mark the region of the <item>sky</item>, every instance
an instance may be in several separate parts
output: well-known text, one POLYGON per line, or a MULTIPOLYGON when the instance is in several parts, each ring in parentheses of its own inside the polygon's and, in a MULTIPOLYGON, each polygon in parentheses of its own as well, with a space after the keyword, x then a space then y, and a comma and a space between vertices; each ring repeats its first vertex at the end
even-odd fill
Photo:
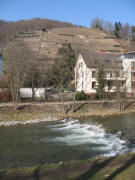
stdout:
POLYGON ((121 21, 124 25, 124 23, 128 23, 131 25, 135 25, 135 0, 0 0, 0 19, 10 21, 16 21, 24 19, 24 20, 28 19, 37 18, 44 18, 62 21, 70 22, 74 24, 91 27, 90 26, 92 18, 93 19, 97 17, 113 23, 117 21, 121 21))

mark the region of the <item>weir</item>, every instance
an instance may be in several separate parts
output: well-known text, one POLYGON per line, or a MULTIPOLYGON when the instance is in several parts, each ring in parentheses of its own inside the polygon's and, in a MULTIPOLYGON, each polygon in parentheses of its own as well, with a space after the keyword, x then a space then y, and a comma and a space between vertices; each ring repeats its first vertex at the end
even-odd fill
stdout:
POLYGON ((57 125, 50 125, 49 128, 53 131, 62 133, 61 134, 61 136, 54 137, 46 139, 42 139, 42 141, 56 142, 59 144, 65 144, 65 146, 78 146, 83 147, 84 145, 84 149, 88 149, 86 150, 90 152, 95 151, 100 152, 99 155, 104 156, 114 156, 118 154, 126 152, 127 150, 124 144, 125 144, 125 141, 120 139, 120 138, 115 135, 106 133, 104 128, 100 125, 92 123, 88 124, 86 123, 82 124, 78 121, 80 120, 63 120, 62 122, 57 125))

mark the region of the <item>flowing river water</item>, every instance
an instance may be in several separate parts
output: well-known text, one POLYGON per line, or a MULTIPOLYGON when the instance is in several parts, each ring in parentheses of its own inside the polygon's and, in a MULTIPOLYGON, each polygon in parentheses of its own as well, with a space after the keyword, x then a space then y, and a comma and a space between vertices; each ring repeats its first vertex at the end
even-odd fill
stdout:
POLYGON ((16 167, 20 167, 39 166, 46 163, 55 163, 63 161, 69 161, 86 159, 95 157, 100 156, 114 156, 129 151, 131 147, 135 147, 133 143, 126 146, 125 139, 129 139, 133 142, 135 137, 135 114, 128 115, 124 115, 104 118, 93 118, 78 120, 67 119, 55 122, 50 122, 27 125, 20 125, 8 127, 0 127, 0 168, 2 169, 16 167), (113 132, 120 131, 124 132, 124 137, 122 140, 113 132))

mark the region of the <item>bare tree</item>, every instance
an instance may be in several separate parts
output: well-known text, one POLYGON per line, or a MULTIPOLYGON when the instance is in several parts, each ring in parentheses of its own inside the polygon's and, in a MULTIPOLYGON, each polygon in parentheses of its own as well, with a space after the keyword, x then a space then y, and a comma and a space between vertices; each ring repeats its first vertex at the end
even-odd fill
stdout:
POLYGON ((119 72, 115 72, 115 77, 114 75, 115 80, 114 82, 115 90, 116 98, 117 106, 119 111, 124 111, 128 105, 129 104, 127 100, 127 87, 128 89, 126 82, 128 78, 128 66, 127 69, 126 69, 123 71, 119 72))
POLYGON ((15 42, 11 42, 4 48, 3 52, 4 60, 4 67, 8 77, 8 85, 11 92, 14 106, 14 110, 16 110, 18 108, 19 94, 19 88, 23 86, 25 79, 26 79, 29 68, 28 69, 29 59, 30 61, 33 57, 33 54, 25 44, 24 42, 20 41, 13 41, 15 42))
POLYGON ((127 22, 123 27, 122 37, 125 39, 131 39, 132 34, 131 31, 132 33, 131 27, 127 22))
POLYGON ((126 88, 125 81, 122 81, 118 79, 116 79, 115 82, 116 90, 116 94, 117 106, 119 110, 119 111, 123 111, 126 103, 126 88))
POLYGON ((94 18, 91 23, 91 27, 93 28, 97 28, 103 30, 109 34, 113 33, 114 29, 114 28, 111 22, 103 20, 103 19, 98 18, 94 18))
MULTIPOLYGON (((24 87, 28 87, 32 89, 32 101, 36 100, 35 99, 35 95, 37 88, 41 85, 40 80, 41 82, 40 72, 39 70, 37 61, 34 61, 34 59, 32 61, 30 60, 27 65, 28 65, 27 68, 26 79, 25 77, 24 83, 24 87)), ((33 57, 35 58, 37 57, 33 57)))
POLYGON ((105 21, 104 26, 104 28, 103 29, 109 34, 113 33, 114 29, 112 23, 108 22, 110 21, 105 21))
POLYGON ((94 18, 91 23, 91 27, 93 28, 97 28, 102 30, 103 29, 103 25, 104 21, 103 20, 98 18, 94 18))

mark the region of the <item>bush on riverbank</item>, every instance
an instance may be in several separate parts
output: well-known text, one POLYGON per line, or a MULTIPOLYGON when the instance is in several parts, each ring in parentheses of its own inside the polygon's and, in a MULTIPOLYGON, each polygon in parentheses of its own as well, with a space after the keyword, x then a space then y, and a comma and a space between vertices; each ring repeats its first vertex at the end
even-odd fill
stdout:
POLYGON ((81 92, 77 92, 75 96, 75 99, 79 101, 82 100, 86 100, 87 99, 87 95, 85 94, 83 90, 81 92))

